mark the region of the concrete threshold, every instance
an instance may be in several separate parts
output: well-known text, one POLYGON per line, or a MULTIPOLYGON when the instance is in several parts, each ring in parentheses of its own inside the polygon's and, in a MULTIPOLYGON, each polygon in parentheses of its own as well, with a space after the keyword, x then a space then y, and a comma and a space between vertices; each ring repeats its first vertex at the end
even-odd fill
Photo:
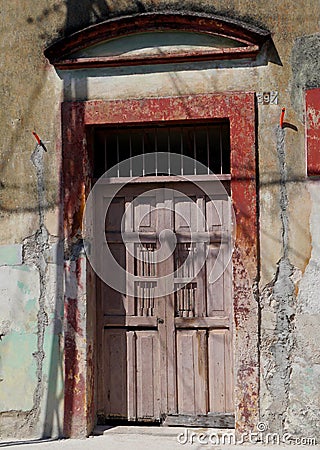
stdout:
POLYGON ((189 427, 185 426, 181 427, 145 426, 124 426, 122 425, 118 426, 102 425, 96 427, 93 432, 93 436, 110 435, 112 434, 117 435, 128 435, 126 434, 135 435, 155 436, 162 437, 176 437, 187 429, 191 432, 192 431, 198 434, 203 433, 213 433, 221 437, 226 434, 234 436, 234 429, 221 429, 211 428, 189 427))
MULTIPOLYGON (((71 439, 59 440, 50 442, 46 441, 13 443, 7 449, 32 450, 145 450, 180 450, 189 449, 197 450, 209 448, 220 450, 253 450, 258 447, 262 450, 269 450, 292 449, 292 445, 255 445, 249 444, 235 445, 232 436, 234 437, 234 430, 227 429, 176 427, 142 426, 98 426, 94 431, 94 435, 86 439, 71 439), (226 436, 225 440, 222 439, 226 436)), ((294 450, 311 448, 313 450, 318 449, 319 445, 309 446, 294 445, 294 450)))

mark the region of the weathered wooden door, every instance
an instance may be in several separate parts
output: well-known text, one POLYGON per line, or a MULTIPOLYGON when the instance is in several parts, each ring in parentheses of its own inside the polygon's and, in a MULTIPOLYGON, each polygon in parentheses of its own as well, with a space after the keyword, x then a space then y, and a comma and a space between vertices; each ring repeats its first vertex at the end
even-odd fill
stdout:
MULTIPOLYGON (((193 424, 216 426, 232 426, 233 400, 232 337, 232 279, 230 257, 231 215, 227 194, 214 194, 214 186, 210 197, 201 189, 190 183, 162 183, 132 185, 122 189, 113 200, 106 216, 106 239, 117 263, 127 271, 127 292, 122 294, 113 290, 100 280, 97 284, 98 308, 98 413, 102 419, 123 419, 137 421, 157 421, 164 420, 165 424, 193 424)), ((208 194, 208 184, 205 190, 208 194)))

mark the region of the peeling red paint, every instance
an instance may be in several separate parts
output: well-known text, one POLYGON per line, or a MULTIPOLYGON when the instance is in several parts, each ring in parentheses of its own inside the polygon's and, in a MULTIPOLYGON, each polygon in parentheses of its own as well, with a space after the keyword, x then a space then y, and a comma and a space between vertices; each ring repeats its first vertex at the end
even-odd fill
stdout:
POLYGON ((80 325, 81 323, 80 316, 80 312, 78 308, 78 299, 67 298, 65 304, 65 318, 67 322, 69 328, 69 332, 73 331, 74 332, 78 334, 79 336, 83 336, 83 331, 80 325), (71 330, 70 329, 71 326, 71 330))
MULTIPOLYGON (((226 36, 238 41, 238 46, 232 49, 228 48, 210 51, 210 58, 223 58, 226 52, 229 58, 250 57, 254 57, 265 41, 270 38, 270 33, 264 30, 248 26, 243 23, 236 24, 226 18, 205 14, 201 15, 184 12, 167 12, 152 12, 136 15, 113 18, 89 27, 62 39, 45 50, 45 55, 56 68, 76 67, 79 62, 79 67, 87 67, 91 66, 98 67, 105 66, 113 62, 112 65, 129 64, 144 64, 149 63, 160 64, 167 60, 160 56, 146 58, 140 57, 132 58, 128 57, 98 58, 89 58, 77 60, 70 57, 72 53, 99 43, 105 40, 106 36, 111 39, 132 34, 139 30, 144 32, 157 31, 183 31, 226 36)), ((173 62, 180 62, 185 60, 206 59, 206 52, 191 52, 175 53, 171 55, 173 62)))
POLYGON ((320 176, 320 88, 315 89, 311 89, 306 91, 306 134, 307 156, 307 172, 308 176, 320 176))

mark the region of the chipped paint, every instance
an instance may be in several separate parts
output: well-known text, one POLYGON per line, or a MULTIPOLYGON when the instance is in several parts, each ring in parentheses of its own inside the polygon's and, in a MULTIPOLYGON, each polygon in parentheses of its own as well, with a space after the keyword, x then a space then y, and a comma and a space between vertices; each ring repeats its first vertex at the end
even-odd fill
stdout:
POLYGON ((65 155, 65 230, 69 244, 69 257, 74 263, 66 265, 67 279, 72 283, 74 295, 66 298, 67 331, 66 336, 66 371, 68 375, 66 383, 65 419, 68 426, 67 434, 83 434, 90 417, 84 400, 89 392, 92 399, 94 393, 90 387, 93 375, 93 366, 85 363, 86 354, 83 348, 78 349, 87 322, 93 319, 87 316, 85 320, 80 313, 80 298, 82 303, 81 308, 85 308, 85 285, 81 283, 85 272, 85 265, 82 259, 78 256, 81 251, 81 224, 83 209, 83 200, 89 184, 89 156, 87 152, 85 126, 125 123, 148 123, 169 120, 183 121, 188 120, 230 118, 231 162, 231 190, 237 221, 236 246, 238 250, 233 258, 235 278, 234 288, 236 367, 243 367, 236 371, 237 399, 236 403, 237 431, 249 430, 256 422, 259 414, 258 407, 258 393, 259 375, 257 346, 258 338, 258 310, 253 288, 257 278, 257 226, 255 140, 255 101, 253 93, 240 93, 231 93, 159 98, 150 98, 141 100, 68 102, 63 104, 63 123, 65 139, 64 149, 65 155), (75 391, 75 373, 79 381, 75 391), (71 363, 79 357, 75 366, 71 363), (78 173, 76 181, 73 173, 78 173), (78 430, 82 423, 83 431, 78 430), (79 405, 75 411, 74 404, 79 405))
POLYGON ((306 130, 307 152, 307 172, 309 176, 320 176, 320 151, 319 153, 320 144, 320 88, 318 89, 310 89, 306 91, 306 130))
MULTIPOLYGON (((237 229, 237 246, 234 256, 235 268, 235 326, 237 334, 235 368, 237 379, 237 431, 252 428, 259 419, 268 418, 269 426, 276 429, 281 421, 282 431, 320 438, 319 359, 319 255, 319 182, 317 121, 319 105, 310 103, 305 110, 305 90, 319 90, 319 1, 267 2, 248 9, 248 0, 169 2, 171 11, 204 12, 247 22, 271 32, 274 45, 265 47, 254 61, 209 61, 151 66, 102 68, 93 70, 65 71, 62 80, 44 57, 43 49, 60 38, 111 17, 159 11, 169 4, 146 1, 128 2, 83 2, 57 0, 44 9, 41 0, 3 3, 1 15, 6 26, 1 30, 4 70, 0 80, 2 100, 0 163, 1 226, 0 269, 1 316, 0 321, 0 388, 11 379, 12 401, 0 413, 1 437, 13 439, 63 435, 86 436, 94 427, 94 370, 95 360, 94 329, 95 305, 90 300, 93 283, 83 257, 81 223, 84 201, 90 190, 91 170, 87 150, 85 127, 111 120, 115 124, 134 119, 137 111, 145 121, 170 119, 157 108, 164 97, 171 98, 163 103, 177 120, 193 118, 188 96, 202 95, 211 101, 199 102, 197 115, 201 118, 203 109, 209 108, 220 117, 229 105, 234 115, 232 146, 234 158, 232 195, 236 199, 237 229), (286 128, 286 197, 281 205, 279 200, 283 194, 275 127, 278 123, 282 105, 286 107, 286 119, 296 130, 286 128), (35 142, 31 132, 34 128, 47 142, 47 152, 36 167, 29 161, 35 142), (266 92, 279 91, 279 105, 254 105, 254 92, 266 92), (66 364, 65 420, 63 416, 63 348, 68 360, 66 364), (62 306, 70 301, 70 323, 62 321, 62 306), (289 225, 286 229, 287 259, 283 259, 283 223, 289 225), (220 105, 227 91, 228 102, 220 110, 211 93, 221 94, 216 99, 220 105), (252 99, 241 103, 238 92, 252 92, 252 99), (64 245, 66 267, 63 275, 61 249, 59 259, 57 248, 64 245), (289 323, 291 303, 295 303, 294 324, 289 323), (259 254, 256 243, 257 216, 260 230, 259 254), (63 101, 77 102, 63 107, 61 128, 60 106, 63 101), (19 362, 18 355, 29 373, 15 367, 19 362), (99 109, 100 99, 111 100, 104 108, 99 109), (23 398, 15 386, 26 386, 23 398), (281 416, 277 413, 275 400, 279 397, 281 416), (83 102, 91 101, 93 108, 85 110, 83 102), (288 344, 281 342, 282 330, 288 338, 288 344), (306 165, 313 179, 306 180, 306 165), (305 137, 308 143, 308 160, 305 151, 305 137), (131 108, 126 108, 127 99, 132 99, 131 108), (260 211, 255 209, 260 196, 260 211), (259 350, 261 375, 259 387, 259 350), (257 165, 259 186, 256 190, 257 165), (239 101, 232 103, 230 94, 239 101), (285 378, 278 381, 277 372, 285 378), (236 174, 238 163, 242 169, 236 174), (21 430, 17 424, 27 425, 21 430)), ((7 393, 3 400, 11 401, 7 393)))

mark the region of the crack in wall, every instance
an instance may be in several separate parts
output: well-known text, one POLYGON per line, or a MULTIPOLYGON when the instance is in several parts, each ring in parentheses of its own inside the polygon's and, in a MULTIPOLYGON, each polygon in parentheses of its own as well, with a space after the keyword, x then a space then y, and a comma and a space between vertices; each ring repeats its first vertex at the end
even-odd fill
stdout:
POLYGON ((285 145, 285 130, 277 126, 277 152, 280 176, 279 184, 280 192, 279 200, 281 225, 282 229, 281 236, 283 254, 279 262, 274 280, 265 287, 262 293, 262 311, 264 327, 262 334, 262 353, 264 360, 262 358, 262 373, 269 403, 262 415, 262 419, 267 422, 271 431, 276 432, 283 432, 285 427, 285 420, 289 405, 289 391, 292 368, 292 355, 295 342, 294 334, 295 324, 295 287, 293 279, 295 270, 289 259, 289 231, 287 181, 287 175, 285 145), (267 325, 268 314, 272 324, 270 329, 267 325))
POLYGON ((44 347, 45 331, 48 324, 48 317, 45 305, 46 298, 47 272, 47 263, 45 255, 49 247, 49 234, 44 224, 44 212, 47 206, 46 202, 44 177, 43 150, 41 146, 37 145, 31 156, 31 160, 36 169, 38 201, 39 227, 35 234, 25 239, 23 243, 23 264, 32 264, 36 266, 39 272, 40 284, 40 294, 38 302, 39 308, 37 316, 37 350, 32 354, 36 361, 36 376, 37 378, 35 390, 33 396, 33 407, 28 413, 25 423, 21 427, 21 429, 28 428, 34 428, 39 418, 41 401, 43 393, 43 363, 45 356, 44 347))

